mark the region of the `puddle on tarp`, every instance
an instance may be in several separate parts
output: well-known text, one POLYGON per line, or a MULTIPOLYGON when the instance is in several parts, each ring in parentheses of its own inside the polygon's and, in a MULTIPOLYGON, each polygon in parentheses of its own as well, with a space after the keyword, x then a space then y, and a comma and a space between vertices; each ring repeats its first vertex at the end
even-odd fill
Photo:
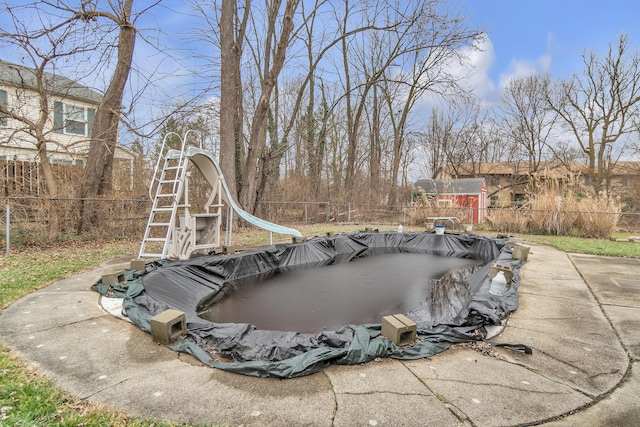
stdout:
POLYGON ((469 258, 461 258, 419 253, 388 253, 322 267, 277 273, 268 278, 248 280, 233 285, 233 290, 209 307, 199 313, 199 317, 218 323, 250 323, 261 329, 315 333, 325 330, 333 330, 348 324, 358 324, 380 323, 383 316, 407 312, 437 294, 432 288, 438 284, 437 280, 452 271, 479 265, 480 261, 469 258))

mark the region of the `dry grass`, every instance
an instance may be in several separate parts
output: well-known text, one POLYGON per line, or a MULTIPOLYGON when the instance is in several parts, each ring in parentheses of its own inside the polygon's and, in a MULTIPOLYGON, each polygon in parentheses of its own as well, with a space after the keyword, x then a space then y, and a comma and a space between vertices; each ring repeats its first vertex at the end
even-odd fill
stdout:
POLYGON ((584 237, 601 238, 609 238, 616 230, 618 222, 620 218, 620 211, 619 206, 604 198, 596 199, 590 198, 582 201, 581 209, 578 215, 577 224, 584 237))
POLYGON ((486 218, 492 229, 499 232, 506 233, 516 233, 521 232, 527 228, 528 220, 527 212, 516 208, 507 208, 505 209, 495 209, 490 211, 486 218))
POLYGON ((594 196, 588 195, 579 196, 576 192, 578 187, 574 184, 569 185, 555 181, 549 181, 536 184, 536 190, 522 209, 493 210, 488 217, 494 230, 505 232, 526 232, 534 234, 557 235, 573 235, 589 238, 609 238, 616 230, 620 215, 620 206, 603 195, 594 196))

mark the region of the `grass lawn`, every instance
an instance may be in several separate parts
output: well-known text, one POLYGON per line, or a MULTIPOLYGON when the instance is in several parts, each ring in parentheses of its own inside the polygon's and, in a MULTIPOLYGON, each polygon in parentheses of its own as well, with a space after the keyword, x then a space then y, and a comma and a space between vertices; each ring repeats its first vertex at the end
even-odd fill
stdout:
POLYGON ((590 254, 607 256, 640 258, 640 243, 624 242, 616 242, 611 240, 597 239, 592 239, 564 236, 523 235, 521 237, 526 241, 549 245, 566 252, 576 252, 590 254))
MULTIPOLYGON (((174 426, 185 425, 178 423, 164 423, 150 420, 134 419, 124 413, 102 405, 91 405, 64 392, 19 359, 11 355, 9 349, 0 342, 0 426, 174 426)), ((70 244, 60 248, 34 249, 21 250, 7 256, 0 257, 0 310, 20 297, 53 282, 86 270, 114 257, 138 253, 139 242, 133 243, 121 242, 101 244, 84 242, 76 245, 70 244)))
MULTIPOLYGON (((169 426, 186 425, 178 423, 164 423, 152 420, 134 419, 121 412, 105 406, 91 405, 62 391, 45 378, 39 375, 22 361, 11 355, 9 349, 0 343, 0 426, 44 425, 51 426, 169 426)), ((137 254, 139 242, 77 243, 67 242, 64 247, 41 249, 25 249, 0 257, 0 310, 22 296, 56 281, 94 267, 107 260, 119 256, 137 254)), ((613 242, 608 240, 588 239, 560 236, 543 236, 517 235, 527 241, 550 245, 564 251, 579 252, 602 255, 640 258, 640 243, 613 242)), ((328 230, 337 233, 364 229, 365 225, 325 225, 320 224, 299 227, 304 236, 324 235, 328 230)), ((269 243, 269 233, 250 229, 234 234, 233 245, 260 245, 269 243)), ((365 226, 382 231, 396 230, 396 225, 367 225, 365 226)), ((274 236, 274 241, 290 241, 286 236, 274 236)), ((404 231, 420 231, 420 228, 404 227, 404 231)))

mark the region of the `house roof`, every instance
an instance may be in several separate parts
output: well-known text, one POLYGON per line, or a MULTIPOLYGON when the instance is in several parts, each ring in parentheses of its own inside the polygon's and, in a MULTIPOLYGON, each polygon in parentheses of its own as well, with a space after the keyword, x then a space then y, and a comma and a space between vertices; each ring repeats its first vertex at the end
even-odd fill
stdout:
MULTIPOLYGON (((443 171, 452 176, 483 176, 498 175, 519 176, 529 174, 529 162, 517 161, 509 162, 465 162, 458 165, 455 169, 450 167, 443 171)), ((569 172, 574 173, 582 172, 587 168, 584 164, 577 162, 564 163, 560 162, 542 162, 538 165, 537 174, 564 176, 569 172)))
MULTIPOLYGON (((65 98, 73 98, 79 100, 96 104, 100 102, 102 95, 96 91, 63 76, 45 72, 44 78, 47 92, 61 96, 65 98)), ((0 84, 11 86, 36 90, 37 88, 37 79, 34 69, 0 60, 0 84)))
MULTIPOLYGON (((529 174, 529 162, 465 162, 460 164, 456 168, 450 167, 441 169, 439 175, 442 177, 449 176, 453 177, 458 176, 462 177, 469 176, 493 176, 497 175, 510 176, 523 176, 529 174)), ((549 178, 565 178, 569 175, 584 174, 588 173, 588 166, 579 162, 541 162, 535 174, 549 178)), ((640 173, 640 162, 624 161, 617 161, 611 171, 611 175, 636 175, 640 173)))
POLYGON ((416 181, 415 186, 423 189, 428 194, 458 194, 473 195, 481 193, 483 189, 484 178, 464 178, 460 179, 446 179, 442 180, 438 179, 428 179, 416 181))

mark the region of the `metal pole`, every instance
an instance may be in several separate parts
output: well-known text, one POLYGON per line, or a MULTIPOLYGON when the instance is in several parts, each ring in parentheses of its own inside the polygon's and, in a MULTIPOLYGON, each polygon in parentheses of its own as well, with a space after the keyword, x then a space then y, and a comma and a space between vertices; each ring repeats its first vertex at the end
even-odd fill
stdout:
POLYGON ((124 203, 124 199, 122 199, 121 202, 121 216, 122 214, 121 223, 121 228, 122 228, 121 232, 123 239, 125 236, 125 218, 124 203))
POLYGON ((6 206, 6 256, 8 256, 10 251, 10 206, 8 203, 6 206))

